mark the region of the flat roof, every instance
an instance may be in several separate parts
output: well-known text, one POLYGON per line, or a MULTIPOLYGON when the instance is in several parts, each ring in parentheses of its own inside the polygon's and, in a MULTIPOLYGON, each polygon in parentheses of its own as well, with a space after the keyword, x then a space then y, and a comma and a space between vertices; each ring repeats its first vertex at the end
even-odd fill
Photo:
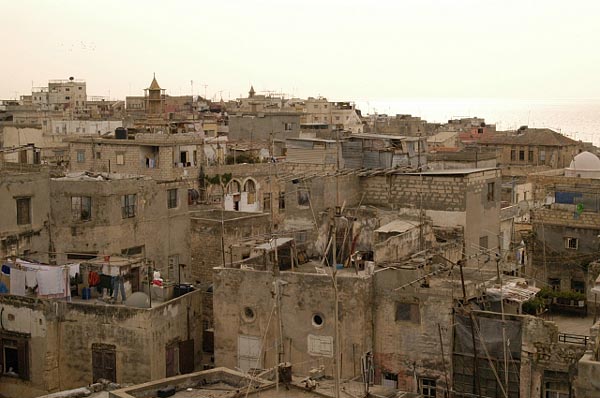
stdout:
POLYGON ((404 173, 402 174, 415 175, 462 175, 475 173, 496 170, 500 170, 497 168, 465 168, 461 169, 437 170, 431 170, 420 172, 416 172, 404 173))

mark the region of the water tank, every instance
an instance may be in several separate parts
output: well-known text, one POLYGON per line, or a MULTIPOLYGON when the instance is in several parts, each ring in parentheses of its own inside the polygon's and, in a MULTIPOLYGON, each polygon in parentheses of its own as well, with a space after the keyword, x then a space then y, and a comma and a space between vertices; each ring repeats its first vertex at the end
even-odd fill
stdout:
POLYGON ((128 136, 127 129, 123 127, 119 127, 115 129, 115 135, 116 139, 128 139, 128 136))

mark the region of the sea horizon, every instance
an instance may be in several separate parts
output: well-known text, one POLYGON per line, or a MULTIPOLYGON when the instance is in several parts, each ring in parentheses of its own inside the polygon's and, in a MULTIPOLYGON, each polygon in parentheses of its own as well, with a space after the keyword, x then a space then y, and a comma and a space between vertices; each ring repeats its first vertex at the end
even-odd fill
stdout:
POLYGON ((452 97, 400 97, 396 98, 362 99, 353 101, 363 114, 385 114, 389 115, 406 114, 420 117, 428 122, 435 123, 444 123, 452 119, 472 117, 477 117, 485 119, 486 123, 496 125, 497 130, 513 130, 523 126, 552 129, 576 140, 591 142, 598 146, 600 145, 600 98, 496 98, 486 97, 482 98, 452 97))

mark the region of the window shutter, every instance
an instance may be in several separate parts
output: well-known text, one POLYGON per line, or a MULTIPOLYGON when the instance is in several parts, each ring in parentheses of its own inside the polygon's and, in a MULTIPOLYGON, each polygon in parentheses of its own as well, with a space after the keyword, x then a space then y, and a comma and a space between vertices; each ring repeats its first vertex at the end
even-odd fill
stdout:
POLYGON ((19 372, 19 377, 24 380, 29 380, 29 358, 28 341, 23 339, 24 340, 18 340, 17 345, 18 350, 19 372))

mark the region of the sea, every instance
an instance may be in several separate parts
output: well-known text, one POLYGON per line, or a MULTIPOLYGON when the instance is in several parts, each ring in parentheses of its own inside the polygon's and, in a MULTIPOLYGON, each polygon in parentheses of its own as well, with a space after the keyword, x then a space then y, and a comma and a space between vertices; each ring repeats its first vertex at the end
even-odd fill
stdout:
POLYGON ((512 130, 524 126, 553 129, 573 139, 592 143, 600 147, 600 99, 509 99, 475 98, 400 98, 396 99, 359 100, 354 102, 363 114, 385 114, 389 115, 406 114, 418 116, 427 121, 444 123, 451 119, 467 117, 477 117, 484 118, 487 124, 496 124, 497 130, 512 130))

